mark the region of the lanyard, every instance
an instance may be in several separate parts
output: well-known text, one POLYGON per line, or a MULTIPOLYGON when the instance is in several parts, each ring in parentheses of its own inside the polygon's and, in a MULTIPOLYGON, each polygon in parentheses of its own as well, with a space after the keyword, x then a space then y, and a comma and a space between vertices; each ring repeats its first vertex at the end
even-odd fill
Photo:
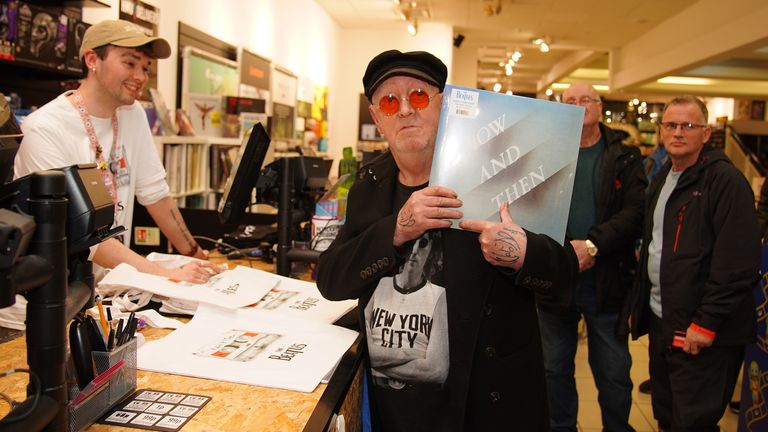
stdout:
POLYGON ((113 132, 113 139, 109 163, 104 159, 103 150, 99 142, 90 116, 83 102, 82 96, 78 90, 75 90, 73 95, 74 103, 83 123, 91 147, 95 154, 96 163, 101 173, 103 180, 109 191, 113 201, 115 209, 115 217, 117 216, 118 202, 117 189, 118 185, 117 174, 119 167, 119 161, 122 151, 118 151, 118 145, 117 141, 118 133, 118 122, 116 113, 113 114, 111 121, 113 132))

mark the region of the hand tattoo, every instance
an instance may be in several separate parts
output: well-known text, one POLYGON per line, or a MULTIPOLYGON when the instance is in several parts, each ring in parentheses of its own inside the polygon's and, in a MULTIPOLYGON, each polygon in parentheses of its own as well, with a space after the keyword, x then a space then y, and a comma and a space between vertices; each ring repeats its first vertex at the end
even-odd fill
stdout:
POLYGON ((521 249, 518 240, 513 236, 517 235, 525 237, 525 232, 520 231, 509 228, 504 228, 503 230, 498 232, 494 244, 493 258, 498 262, 516 263, 520 258, 520 251, 521 249))
POLYGON ((410 209, 406 209, 404 208, 398 216, 398 220, 397 222, 399 226, 404 227, 410 227, 415 225, 415 219, 410 209))

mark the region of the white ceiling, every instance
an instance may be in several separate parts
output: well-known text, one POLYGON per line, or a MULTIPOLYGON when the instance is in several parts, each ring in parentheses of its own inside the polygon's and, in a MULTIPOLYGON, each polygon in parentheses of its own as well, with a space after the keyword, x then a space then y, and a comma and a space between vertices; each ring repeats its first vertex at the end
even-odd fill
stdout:
MULTIPOLYGON (((554 83, 585 81, 612 86, 610 92, 619 97, 662 95, 677 93, 755 98, 768 98, 768 38, 768 24, 755 26, 751 12, 768 15, 768 4, 764 0, 417 0, 415 14, 424 22, 448 24, 454 28, 454 35, 464 35, 463 43, 457 49, 475 56, 477 87, 490 88, 496 81, 518 93, 540 93, 554 83), (666 75, 707 78, 707 85, 681 85, 659 84, 656 79, 666 75), (499 64, 516 48, 524 54, 508 79, 499 64), (631 60, 649 48, 643 43, 654 45, 649 56, 649 66, 635 58, 636 68, 619 68, 614 65, 631 60), (530 40, 546 36, 552 40, 550 53, 541 53, 530 40), (721 43, 730 31, 738 33, 743 29, 747 35, 738 36, 733 44, 721 43), (706 38, 709 28, 720 28, 719 34, 713 31, 711 40, 706 38), (662 66, 650 66, 653 62, 670 63, 669 71, 662 66), (742 22, 760 28, 739 28, 742 22), (690 57, 677 64, 675 58, 690 57), (721 16, 734 22, 722 23, 721 16), (663 40, 654 39, 654 33, 661 35, 663 40), (488 10, 499 10, 499 14, 491 14, 488 10), (669 57, 661 56, 666 48, 669 57)), ((399 16, 399 8, 393 0, 316 0, 343 29, 405 29, 405 23, 399 16)))

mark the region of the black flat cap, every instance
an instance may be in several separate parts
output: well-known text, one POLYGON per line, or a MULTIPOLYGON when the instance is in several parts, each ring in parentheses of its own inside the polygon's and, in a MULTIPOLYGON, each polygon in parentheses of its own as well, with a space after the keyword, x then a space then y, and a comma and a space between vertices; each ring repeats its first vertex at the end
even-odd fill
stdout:
POLYGON ((368 65, 363 78, 364 92, 369 101, 377 88, 387 79, 394 76, 407 76, 419 79, 438 87, 441 93, 444 89, 447 77, 447 67, 442 61, 430 53, 422 51, 406 52, 401 52, 397 50, 390 50, 381 53, 372 59, 368 65))

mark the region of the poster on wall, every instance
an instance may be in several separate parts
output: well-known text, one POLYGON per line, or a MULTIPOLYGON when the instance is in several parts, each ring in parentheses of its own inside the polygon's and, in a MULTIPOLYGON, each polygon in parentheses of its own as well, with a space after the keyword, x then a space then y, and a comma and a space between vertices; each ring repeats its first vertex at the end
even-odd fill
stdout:
POLYGON ((307 77, 299 76, 297 80, 297 89, 296 100, 306 102, 310 104, 314 101, 314 91, 315 85, 313 81, 307 77))
POLYGON ((327 111, 328 103, 328 86, 317 84, 314 87, 314 96, 311 108, 311 115, 312 121, 309 127, 313 130, 317 140, 317 150, 323 152, 327 151, 328 143, 328 115, 327 111))
POLYGON ((292 107, 296 106, 297 82, 297 77, 288 71, 274 65, 273 64, 272 79, 272 99, 274 103, 285 105, 292 107))
POLYGON ((271 106, 272 104, 270 92, 271 87, 271 62, 264 58, 244 48, 238 47, 238 69, 239 83, 238 96, 243 97, 257 99, 261 99, 265 101, 267 115, 271 115, 271 106))
POLYGON ((190 94, 214 96, 233 96, 237 94, 237 63, 228 59, 211 54, 193 47, 187 46, 182 53, 182 108, 195 120, 189 102, 190 94))
POLYGON ((223 136, 223 126, 222 122, 224 109, 222 105, 222 96, 193 93, 188 94, 188 106, 186 111, 190 119, 196 135, 200 136, 219 137, 223 136))
MULTIPOLYGON (((158 31, 160 11, 158 7, 152 5, 139 0, 120 0, 119 9, 119 18, 123 20, 131 22, 139 27, 149 36, 158 36, 158 31)), ((157 61, 152 61, 150 65, 149 78, 147 88, 157 88, 157 61)), ((145 91, 139 99, 149 101, 151 97, 145 91)))

